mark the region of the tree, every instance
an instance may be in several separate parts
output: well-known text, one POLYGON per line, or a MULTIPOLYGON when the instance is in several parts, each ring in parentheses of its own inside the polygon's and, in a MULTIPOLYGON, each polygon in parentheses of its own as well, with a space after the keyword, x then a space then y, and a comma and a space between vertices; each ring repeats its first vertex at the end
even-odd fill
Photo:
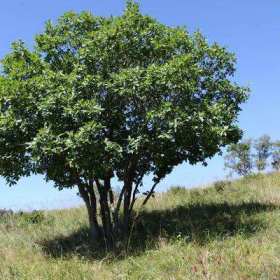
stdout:
POLYGON ((124 14, 118 17, 98 17, 86 12, 78 14, 71 12, 65 14, 54 24, 47 22, 44 32, 36 37, 34 51, 28 50, 22 41, 12 44, 12 51, 2 61, 3 71, 0 84, 0 173, 12 186, 20 177, 44 173, 46 180, 53 180, 58 189, 77 187, 87 207, 92 236, 103 236, 109 246, 120 231, 128 234, 133 208, 145 175, 152 173, 153 185, 141 204, 145 205, 154 192, 156 185, 177 165, 185 161, 191 164, 203 162, 215 155, 223 147, 240 139, 241 132, 236 123, 241 104, 247 99, 247 89, 231 82, 235 69, 235 56, 215 43, 210 46, 199 32, 191 35, 184 29, 168 27, 147 16, 141 14, 138 5, 132 1, 128 1, 124 14), (118 200, 114 199, 111 183, 114 176, 123 184, 118 200), (99 208, 102 222, 102 228, 96 216, 99 208), (96 188, 99 196, 99 203, 96 196, 96 188))
POLYGON ((267 164, 267 160, 270 156, 271 155, 271 151, 272 145, 270 136, 266 135, 264 135, 255 141, 254 147, 256 151, 255 160, 258 171, 262 171, 266 168, 267 164))
POLYGON ((273 143, 272 160, 272 165, 273 169, 276 169, 274 170, 279 171, 280 169, 280 141, 276 141, 278 142, 273 143))
POLYGON ((250 174, 253 167, 251 153, 251 148, 252 142, 249 138, 248 140, 244 140, 236 144, 231 144, 233 145, 228 146, 227 153, 225 157, 225 167, 231 169, 233 173, 234 172, 238 174, 238 175, 245 176, 250 174))

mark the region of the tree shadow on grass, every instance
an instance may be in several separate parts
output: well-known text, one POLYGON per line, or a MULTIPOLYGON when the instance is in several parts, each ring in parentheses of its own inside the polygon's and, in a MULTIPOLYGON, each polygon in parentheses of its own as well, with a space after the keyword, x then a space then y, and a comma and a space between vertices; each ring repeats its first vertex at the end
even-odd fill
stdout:
POLYGON ((128 256, 135 255, 139 255, 147 249, 157 248, 160 240, 179 240, 185 242, 195 242, 198 244, 203 245, 213 240, 221 240, 237 234, 241 234, 246 238, 266 227, 265 222, 254 214, 272 211, 278 207, 274 205, 257 203, 250 202, 237 205, 233 205, 225 203, 219 204, 201 204, 178 206, 175 208, 163 210, 144 211, 140 214, 135 222, 127 251, 120 243, 118 249, 113 252, 108 252, 105 248, 104 244, 97 243, 91 240, 88 229, 82 228, 69 236, 59 236, 52 240, 44 240, 39 242, 43 250, 48 256, 56 258, 77 256, 88 260, 110 258, 118 259, 128 256))

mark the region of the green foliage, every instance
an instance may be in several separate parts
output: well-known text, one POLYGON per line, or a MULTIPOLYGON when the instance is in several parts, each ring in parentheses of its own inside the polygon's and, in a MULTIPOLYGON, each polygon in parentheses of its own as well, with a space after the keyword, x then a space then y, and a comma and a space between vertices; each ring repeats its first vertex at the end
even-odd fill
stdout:
POLYGON ((52 223, 52 219, 50 217, 46 217, 44 211, 41 211, 35 210, 31 212, 24 212, 22 211, 18 212, 14 212, 10 210, 0 210, 0 224, 7 224, 9 228, 10 227, 13 228, 17 225, 18 226, 28 226, 46 224, 44 225, 49 225, 52 223))
POLYGON ((247 99, 246 90, 230 82, 229 78, 234 72, 234 56, 216 44, 209 45, 199 32, 191 36, 184 29, 167 27, 146 16, 141 15, 136 4, 130 1, 124 14, 120 17, 102 18, 93 16, 89 13, 65 13, 54 26, 50 21, 46 25, 45 32, 37 36, 34 51, 28 50, 22 42, 14 43, 12 52, 2 60, 3 73, 1 80, 1 120, 0 124, 1 158, 1 173, 11 184, 22 175, 28 175, 32 172, 45 174, 47 179, 53 179, 58 186, 68 187, 76 184, 74 171, 77 170, 86 177, 93 173, 102 179, 111 168, 121 180, 123 178, 126 164, 132 156, 138 158, 138 165, 135 172, 152 172, 156 178, 161 178, 172 170, 173 166, 186 160, 193 164, 212 156, 223 146, 239 139, 240 132, 235 123, 240 104, 247 99))
POLYGON ((231 169, 231 171, 236 173, 239 175, 247 176, 250 175, 255 176, 251 173, 254 167, 260 172, 268 169, 267 168, 270 164, 273 169, 278 171, 280 168, 280 142, 278 141, 273 142, 269 135, 264 135, 254 141, 254 145, 252 146, 252 140, 244 140, 236 144, 230 145, 227 151, 228 153, 225 157, 225 167, 231 169))
POLYGON ((255 157, 256 166, 258 171, 264 171, 267 165, 267 161, 271 154, 272 143, 271 140, 270 136, 266 135, 263 135, 255 141, 254 147, 256 152, 255 157))
POLYGON ((29 212, 19 212, 17 215, 22 222, 28 224, 39 224, 47 220, 46 219, 46 218, 43 211, 33 210, 35 211, 29 212))
POLYGON ((219 192, 223 192, 227 186, 231 185, 231 182, 229 181, 224 180, 221 180, 214 182, 214 184, 213 184, 216 191, 219 192))
POLYGON ((227 150, 227 154, 225 157, 225 167, 231 169, 231 170, 239 175, 245 176, 250 174, 252 170, 253 166, 251 154, 251 142, 253 142, 249 139, 247 140, 243 140, 239 143, 230 145, 227 150))
POLYGON ((272 160, 272 165, 273 169, 277 170, 278 172, 280 169, 280 141, 273 143, 272 160))

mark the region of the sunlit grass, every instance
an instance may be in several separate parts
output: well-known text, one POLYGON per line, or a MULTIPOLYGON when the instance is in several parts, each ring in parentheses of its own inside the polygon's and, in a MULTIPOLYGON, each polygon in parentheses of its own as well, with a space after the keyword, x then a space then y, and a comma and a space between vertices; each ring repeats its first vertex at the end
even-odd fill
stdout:
POLYGON ((190 190, 178 188, 173 188, 166 193, 158 194, 140 213, 127 251, 121 250, 115 254, 109 253, 92 243, 88 237, 86 210, 82 208, 46 212, 36 220, 24 215, 9 215, 0 218, 0 279, 109 279, 280 279, 280 175, 275 173, 266 175, 257 175, 231 182, 221 182, 207 188, 190 190))

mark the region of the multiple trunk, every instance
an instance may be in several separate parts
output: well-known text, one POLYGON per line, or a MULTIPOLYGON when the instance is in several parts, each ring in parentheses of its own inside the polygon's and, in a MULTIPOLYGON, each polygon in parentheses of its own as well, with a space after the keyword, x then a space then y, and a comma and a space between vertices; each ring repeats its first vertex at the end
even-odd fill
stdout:
POLYGON ((130 215, 131 196, 132 188, 132 182, 129 186, 125 184, 119 196, 116 205, 114 199, 114 195, 111 188, 110 182, 110 178, 105 179, 102 183, 96 178, 87 184, 80 183, 78 186, 80 195, 83 199, 86 205, 89 221, 91 235, 94 239, 103 238, 108 249, 112 248, 117 235, 121 233, 125 236, 127 236, 129 231, 130 215), (121 220, 120 216, 120 208, 123 203, 123 215, 121 220), (102 226, 100 226, 97 217, 97 211, 98 209, 102 226), (96 185, 97 193, 94 189, 94 185, 96 185), (99 203, 98 202, 97 195, 99 198, 99 203))
MULTIPOLYGON (((111 174, 102 180, 94 177, 86 181, 81 181, 77 175, 79 192, 85 203, 87 209, 91 234, 94 239, 103 238, 108 249, 114 248, 114 241, 120 237, 125 239, 129 237, 130 226, 131 222, 131 216, 134 204, 136 200, 136 196, 138 192, 138 188, 142 181, 144 174, 140 175, 135 184, 135 182, 132 170, 134 166, 130 165, 127 170, 127 175, 125 178, 123 187, 119 195, 117 200, 114 199, 114 195, 111 186, 111 174), (97 211, 99 211, 102 226, 100 226, 97 217, 97 211), (121 206, 123 206, 122 216, 120 214, 121 206)), ((141 205, 145 205, 148 200, 151 196, 157 183, 155 183, 141 205)))
MULTIPOLYGON (((91 235, 94 239, 103 238, 108 249, 114 248, 114 242, 117 238, 121 237, 125 239, 129 236, 129 233, 131 221, 131 216, 134 204, 136 200, 136 195, 138 192, 138 187, 142 181, 143 175, 139 177, 137 182, 133 184, 133 176, 130 175, 125 178, 123 187, 117 200, 115 201, 113 192, 111 188, 111 175, 101 181, 97 178, 93 178, 85 182, 78 180, 78 184, 79 192, 85 203, 87 208, 91 235), (100 226, 97 217, 97 213, 98 209, 102 226, 100 226), (123 213, 120 215, 121 206, 123 206, 123 213), (99 197, 99 207, 97 207, 98 201, 97 203, 99 197)), ((141 205, 145 205, 148 200, 151 196, 157 183, 155 183, 141 205)))
POLYGON ((89 186, 81 184, 79 184, 78 187, 79 188, 79 192, 84 201, 85 202, 88 214, 90 229, 91 234, 93 238, 97 238, 101 235, 101 230, 98 223, 97 216, 97 209, 96 196, 94 190, 89 186))

